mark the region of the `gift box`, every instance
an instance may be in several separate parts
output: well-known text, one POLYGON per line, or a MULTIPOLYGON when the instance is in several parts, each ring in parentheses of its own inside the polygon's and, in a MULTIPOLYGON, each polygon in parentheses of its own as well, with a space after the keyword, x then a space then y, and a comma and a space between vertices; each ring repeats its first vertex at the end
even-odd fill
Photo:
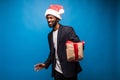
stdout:
POLYGON ((85 42, 84 41, 78 42, 67 41, 66 44, 66 49, 67 61, 71 62, 78 61, 82 60, 83 58, 83 47, 85 42))

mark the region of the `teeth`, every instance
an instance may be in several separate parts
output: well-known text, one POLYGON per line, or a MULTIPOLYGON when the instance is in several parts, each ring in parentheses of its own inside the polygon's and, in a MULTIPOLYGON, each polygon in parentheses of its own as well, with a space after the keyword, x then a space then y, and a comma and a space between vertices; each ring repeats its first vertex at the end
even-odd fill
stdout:
POLYGON ((51 22, 48 24, 53 24, 51 22))

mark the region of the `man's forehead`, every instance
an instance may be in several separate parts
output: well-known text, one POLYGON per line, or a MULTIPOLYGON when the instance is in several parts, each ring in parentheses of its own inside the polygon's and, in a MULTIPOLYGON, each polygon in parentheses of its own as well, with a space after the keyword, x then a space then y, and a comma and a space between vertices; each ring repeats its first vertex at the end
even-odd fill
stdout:
POLYGON ((47 17, 56 17, 54 15, 50 14, 48 14, 47 17))
POLYGON ((49 14, 45 17, 47 18, 51 18, 49 17, 54 18, 60 20, 60 19, 55 16, 51 14, 49 14))

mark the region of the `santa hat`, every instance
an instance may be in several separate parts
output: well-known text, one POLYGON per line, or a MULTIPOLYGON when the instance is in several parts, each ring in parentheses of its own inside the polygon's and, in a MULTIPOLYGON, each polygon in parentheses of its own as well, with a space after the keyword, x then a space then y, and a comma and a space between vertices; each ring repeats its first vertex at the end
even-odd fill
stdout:
POLYGON ((46 10, 45 15, 46 17, 49 13, 50 14, 60 19, 62 19, 61 15, 65 12, 64 11, 63 6, 59 5, 50 5, 50 7, 46 10))

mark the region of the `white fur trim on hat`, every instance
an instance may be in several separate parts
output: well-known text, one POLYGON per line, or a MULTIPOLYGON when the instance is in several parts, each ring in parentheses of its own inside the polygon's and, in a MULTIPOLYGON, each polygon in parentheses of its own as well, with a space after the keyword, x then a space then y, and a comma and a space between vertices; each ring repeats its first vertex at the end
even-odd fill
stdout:
POLYGON ((45 13, 45 17, 46 16, 49 14, 50 14, 60 19, 63 19, 61 17, 61 13, 58 12, 52 9, 47 9, 45 13))

